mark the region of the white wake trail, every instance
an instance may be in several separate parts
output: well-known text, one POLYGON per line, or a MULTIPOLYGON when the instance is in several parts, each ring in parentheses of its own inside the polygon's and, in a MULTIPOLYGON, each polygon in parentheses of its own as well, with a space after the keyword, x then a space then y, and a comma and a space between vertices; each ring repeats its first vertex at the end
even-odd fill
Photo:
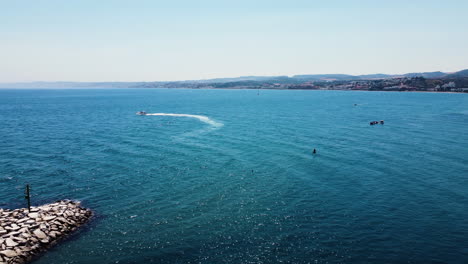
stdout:
POLYGON ((145 115, 160 116, 166 116, 185 117, 195 118, 214 127, 220 127, 224 125, 223 123, 220 123, 213 120, 206 116, 200 115, 181 114, 169 113, 149 113, 145 115))

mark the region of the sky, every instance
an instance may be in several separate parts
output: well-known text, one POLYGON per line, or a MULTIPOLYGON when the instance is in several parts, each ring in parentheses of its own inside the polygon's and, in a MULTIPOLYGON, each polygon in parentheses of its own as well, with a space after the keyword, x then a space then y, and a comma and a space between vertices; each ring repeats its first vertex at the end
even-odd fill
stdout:
POLYGON ((262 76, 335 73, 356 74, 389 73, 394 74, 413 72, 437 71, 452 72, 468 68, 468 0, 412 0, 367 0, 290 0, 286 1, 264 0, 237 0, 233 1, 213 0, 184 1, 132 0, 0 0, 0 82, 63 81, 156 81, 189 80, 257 75, 262 76))

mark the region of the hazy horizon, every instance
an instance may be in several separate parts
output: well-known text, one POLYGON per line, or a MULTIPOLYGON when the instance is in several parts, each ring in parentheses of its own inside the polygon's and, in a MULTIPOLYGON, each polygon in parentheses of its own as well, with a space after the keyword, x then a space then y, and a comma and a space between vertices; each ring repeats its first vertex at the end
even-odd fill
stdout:
POLYGON ((414 1, 410 3, 401 0, 389 2, 363 1, 265 1, 228 3, 217 1, 203 1, 195 3, 187 1, 174 1, 170 3, 159 1, 94 1, 66 2, 48 0, 39 2, 1 2, 1 17, 0 30, 3 36, 0 46, 0 83, 33 82, 140 82, 197 80, 246 76, 268 76, 312 74, 400 74, 414 72, 454 72, 468 68, 468 37, 466 33, 468 19, 465 15, 468 3, 460 1, 414 1))
MULTIPOLYGON (((234 76, 220 76, 211 78, 201 79, 191 79, 169 80, 145 80, 123 81, 106 80, 88 81, 61 80, 55 80, 47 81, 49 80, 31 81, 5 82, 0 82, 0 83, 4 84, 27 83, 95 83, 93 82, 100 83, 113 83, 111 82, 123 83, 130 82, 128 83, 137 82, 160 82, 197 81, 209 80, 218 79, 231 79, 247 77, 271 77, 273 78, 279 76, 283 76, 292 77, 301 74, 285 75, 258 75, 250 74, 252 75, 234 76)), ((352 76, 371 75, 383 74, 388 75, 392 75, 396 76, 411 73, 424 73, 421 71, 412 71, 414 72, 394 73, 385 73, 381 72, 375 73, 365 73, 357 75, 350 74, 344 73, 306 73, 303 75, 325 75, 330 74, 335 75, 348 75, 352 76)), ((448 74, 457 72, 466 69, 461 69, 454 71, 449 72, 443 71, 439 71, 448 74)), ((438 71, 430 71, 433 72, 440 72, 438 71)))

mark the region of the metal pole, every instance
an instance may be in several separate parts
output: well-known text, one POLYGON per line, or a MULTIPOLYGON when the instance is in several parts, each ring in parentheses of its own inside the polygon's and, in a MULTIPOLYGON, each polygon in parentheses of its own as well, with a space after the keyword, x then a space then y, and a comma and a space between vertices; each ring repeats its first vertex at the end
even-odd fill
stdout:
POLYGON ((30 188, 28 183, 26 186, 25 197, 26 200, 27 198, 28 208, 29 213, 30 211, 30 188))

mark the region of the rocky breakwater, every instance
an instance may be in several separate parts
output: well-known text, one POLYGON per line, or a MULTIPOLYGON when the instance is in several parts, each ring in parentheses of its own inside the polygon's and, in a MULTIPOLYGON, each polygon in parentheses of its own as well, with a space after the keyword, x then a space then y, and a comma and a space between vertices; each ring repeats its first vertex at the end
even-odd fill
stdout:
POLYGON ((55 244, 61 239, 75 230, 92 216, 92 212, 88 209, 81 207, 79 202, 64 200, 53 203, 31 208, 30 212, 25 208, 12 210, 0 209, 0 264, 26 263, 45 250, 55 244))

